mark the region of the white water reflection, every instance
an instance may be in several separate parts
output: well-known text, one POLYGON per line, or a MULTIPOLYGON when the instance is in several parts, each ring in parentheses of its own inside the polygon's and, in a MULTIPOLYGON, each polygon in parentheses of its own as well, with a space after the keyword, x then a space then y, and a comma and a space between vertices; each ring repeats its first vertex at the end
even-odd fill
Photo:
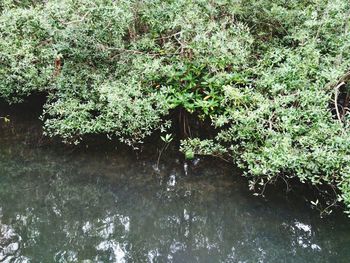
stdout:
MULTIPOLYGON (((15 230, 10 226, 5 224, 2 224, 0 220, 0 262, 11 262, 20 256, 20 246, 21 238, 20 236, 16 234, 15 230)), ((25 257, 22 258, 25 259, 25 257)))
POLYGON ((310 249, 316 252, 320 252, 322 250, 321 246, 316 243, 314 243, 314 241, 316 234, 313 230, 311 225, 303 223, 299 221, 295 220, 293 224, 289 224, 285 223, 282 224, 285 228, 290 230, 292 234, 293 235, 290 235, 296 237, 291 241, 291 245, 293 253, 296 254, 297 252, 297 248, 300 247, 304 249, 310 249))
POLYGON ((156 258, 160 256, 160 254, 158 250, 159 249, 156 249, 149 251, 147 255, 148 261, 149 262, 151 263, 156 262, 156 258))
POLYGON ((96 248, 97 250, 101 250, 107 252, 107 251, 111 253, 111 255, 109 258, 110 262, 115 262, 122 263, 126 262, 126 259, 125 258, 126 254, 123 247, 117 242, 113 240, 109 241, 102 241, 96 248))

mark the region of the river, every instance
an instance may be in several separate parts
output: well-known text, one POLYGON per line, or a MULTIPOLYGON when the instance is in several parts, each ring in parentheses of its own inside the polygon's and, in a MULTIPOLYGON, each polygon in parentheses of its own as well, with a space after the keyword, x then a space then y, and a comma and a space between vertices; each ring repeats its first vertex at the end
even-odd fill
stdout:
POLYGON ((138 154, 119 146, 115 148, 111 143, 89 146, 67 147, 57 143, 48 143, 42 138, 36 121, 20 118, 7 124, 1 123, 0 138, 0 262, 204 262, 350 262, 350 220, 340 211, 321 219, 318 211, 311 209, 310 202, 296 189, 287 194, 283 188, 271 187, 265 198, 253 196, 248 190, 247 180, 240 176, 241 172, 230 165, 214 159, 197 159, 187 163, 181 157, 170 150, 163 154, 158 171, 155 167, 157 156, 155 146, 146 145, 143 153, 138 154))

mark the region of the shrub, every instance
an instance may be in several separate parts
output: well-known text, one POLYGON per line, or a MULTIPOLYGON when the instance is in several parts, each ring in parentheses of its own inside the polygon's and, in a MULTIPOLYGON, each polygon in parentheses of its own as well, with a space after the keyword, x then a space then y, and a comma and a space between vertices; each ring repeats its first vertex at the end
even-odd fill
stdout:
POLYGON ((10 103, 19 102, 31 93, 44 92, 48 98, 42 114, 46 135, 62 137, 64 141, 78 143, 84 135, 100 133, 117 137, 122 141, 135 146, 155 130, 165 131, 171 125, 167 119, 169 110, 179 108, 203 118, 209 118, 218 132, 213 138, 190 138, 182 141, 181 150, 189 157, 199 154, 229 157, 245 170, 253 188, 281 177, 288 179, 292 177, 316 185, 326 184, 337 190, 337 199, 342 200, 350 207, 349 142, 348 110, 350 97, 348 90, 350 61, 349 0, 326 1, 286 0, 271 1, 255 0, 239 1, 219 0, 215 1, 195 0, 162 1, 90 0, 68 0, 26 1, 4 0, 0 4, 0 96, 10 103))

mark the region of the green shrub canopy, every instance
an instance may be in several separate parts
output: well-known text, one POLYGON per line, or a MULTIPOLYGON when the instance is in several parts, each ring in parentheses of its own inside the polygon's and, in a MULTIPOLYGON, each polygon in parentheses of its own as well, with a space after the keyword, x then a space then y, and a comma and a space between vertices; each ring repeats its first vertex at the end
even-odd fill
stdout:
POLYGON ((243 169, 250 180, 252 188, 261 187, 279 177, 286 179, 293 178, 316 185, 326 184, 336 191, 338 201, 343 201, 350 211, 350 144, 348 116, 349 99, 348 84, 350 65, 350 2, 346 0, 297 0, 293 1, 239 0, 151 0, 147 1, 135 0, 3 0, 0 4, 0 97, 11 103, 19 102, 32 93, 43 92, 48 95, 42 116, 47 136, 61 136, 64 141, 77 143, 87 134, 104 134, 116 137, 127 144, 135 145, 156 130, 165 131, 170 125, 168 118, 169 110, 180 107, 199 116, 210 118, 218 133, 213 139, 190 138, 182 141, 181 149, 188 157, 197 154, 228 156, 243 169))

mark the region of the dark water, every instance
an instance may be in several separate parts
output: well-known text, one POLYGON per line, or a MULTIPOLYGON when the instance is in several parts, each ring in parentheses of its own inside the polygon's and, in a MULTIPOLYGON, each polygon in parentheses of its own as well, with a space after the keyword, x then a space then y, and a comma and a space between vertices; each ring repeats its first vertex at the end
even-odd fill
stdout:
POLYGON ((215 160, 199 160, 186 166, 181 158, 167 153, 161 161, 160 172, 154 170, 157 155, 144 153, 138 156, 124 149, 108 150, 104 146, 73 150, 62 146, 41 144, 41 139, 33 125, 22 120, 17 124, 13 122, 0 130, 0 262, 286 262, 350 262, 350 220, 340 213, 321 220, 318 212, 310 209, 310 205, 296 192, 291 192, 287 198, 283 191, 271 192, 267 200, 252 196, 247 190, 247 181, 231 166, 215 160))

